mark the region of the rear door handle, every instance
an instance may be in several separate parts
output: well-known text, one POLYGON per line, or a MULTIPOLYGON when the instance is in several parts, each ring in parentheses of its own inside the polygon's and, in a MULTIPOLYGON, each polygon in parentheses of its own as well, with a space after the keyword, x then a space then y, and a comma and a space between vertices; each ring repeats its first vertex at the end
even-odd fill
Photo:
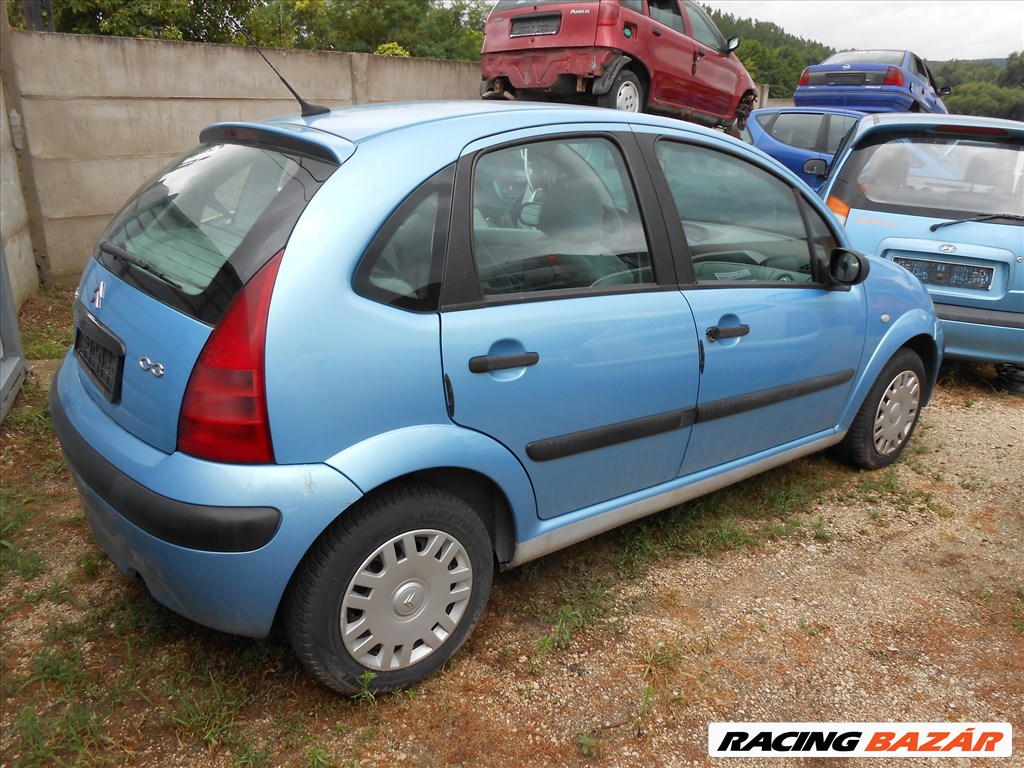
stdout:
POLYGON ((485 373, 500 370, 517 368, 535 365, 539 362, 539 354, 534 352, 526 352, 517 354, 477 356, 469 359, 469 370, 474 373, 485 373))
POLYGON ((749 325, 741 324, 743 325, 720 327, 716 326, 707 328, 706 332, 706 336, 709 342, 713 342, 725 339, 735 338, 747 335, 750 330, 749 325))

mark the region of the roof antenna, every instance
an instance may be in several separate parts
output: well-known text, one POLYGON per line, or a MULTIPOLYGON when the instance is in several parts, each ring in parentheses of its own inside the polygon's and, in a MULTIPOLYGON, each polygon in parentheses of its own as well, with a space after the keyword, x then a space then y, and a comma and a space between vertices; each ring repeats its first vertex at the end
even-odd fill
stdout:
POLYGON ((236 22, 236 27, 239 31, 259 54, 277 76, 298 102, 301 108, 301 117, 308 117, 323 114, 328 114, 332 111, 329 107, 313 104, 306 102, 284 78, 267 58, 253 39, 244 29, 240 23, 236 22))

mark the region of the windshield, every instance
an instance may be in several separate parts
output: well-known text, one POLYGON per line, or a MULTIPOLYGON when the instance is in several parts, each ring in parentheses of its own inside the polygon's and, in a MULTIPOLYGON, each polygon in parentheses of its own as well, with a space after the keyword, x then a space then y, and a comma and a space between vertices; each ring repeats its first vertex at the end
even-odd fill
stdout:
POLYGON ((215 144, 201 146, 181 157, 144 186, 110 223, 95 256, 109 269, 158 299, 213 325, 236 293, 285 243, 303 208, 337 166, 301 155, 256 146, 215 144))
POLYGON ((887 211, 934 217, 957 218, 983 214, 1024 214, 1024 142, 1015 139, 970 137, 930 133, 882 136, 856 148, 841 168, 832 193, 852 208, 887 211))

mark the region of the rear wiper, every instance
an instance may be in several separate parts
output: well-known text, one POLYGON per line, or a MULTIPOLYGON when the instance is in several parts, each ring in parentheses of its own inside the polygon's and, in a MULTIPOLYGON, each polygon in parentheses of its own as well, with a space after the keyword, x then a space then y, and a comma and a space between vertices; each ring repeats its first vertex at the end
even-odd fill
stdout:
POLYGON ((942 227, 969 222, 976 222, 999 219, 1004 219, 1016 221, 1024 221, 1024 216, 1015 214, 986 214, 957 220, 953 220, 934 224, 929 227, 929 230, 933 232, 942 227))
POLYGON ((164 273, 135 256, 118 244, 108 240, 105 240, 100 243, 100 250, 120 260, 144 270, 152 274, 175 288, 179 290, 183 290, 183 286, 176 282, 164 273))

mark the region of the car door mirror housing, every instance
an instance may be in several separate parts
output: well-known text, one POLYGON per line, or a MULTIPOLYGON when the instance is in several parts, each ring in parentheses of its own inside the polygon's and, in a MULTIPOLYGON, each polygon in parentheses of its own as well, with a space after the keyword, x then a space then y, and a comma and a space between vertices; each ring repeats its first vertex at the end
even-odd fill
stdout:
POLYGON ((939 91, 939 96, 944 97, 952 94, 953 88, 949 86, 943 86, 939 91))
POLYGON ((740 41, 739 37, 733 37, 728 40, 727 47, 727 52, 730 53, 734 52, 740 45, 740 41))
POLYGON ((806 161, 802 167, 803 172, 812 175, 819 177, 823 177, 826 175, 828 168, 828 164, 825 160, 818 158, 811 158, 806 161))
POLYGON ((844 248, 834 248, 830 254, 828 266, 828 288, 836 290, 848 291, 853 286, 864 282, 870 272, 870 264, 866 256, 856 251, 844 248))

